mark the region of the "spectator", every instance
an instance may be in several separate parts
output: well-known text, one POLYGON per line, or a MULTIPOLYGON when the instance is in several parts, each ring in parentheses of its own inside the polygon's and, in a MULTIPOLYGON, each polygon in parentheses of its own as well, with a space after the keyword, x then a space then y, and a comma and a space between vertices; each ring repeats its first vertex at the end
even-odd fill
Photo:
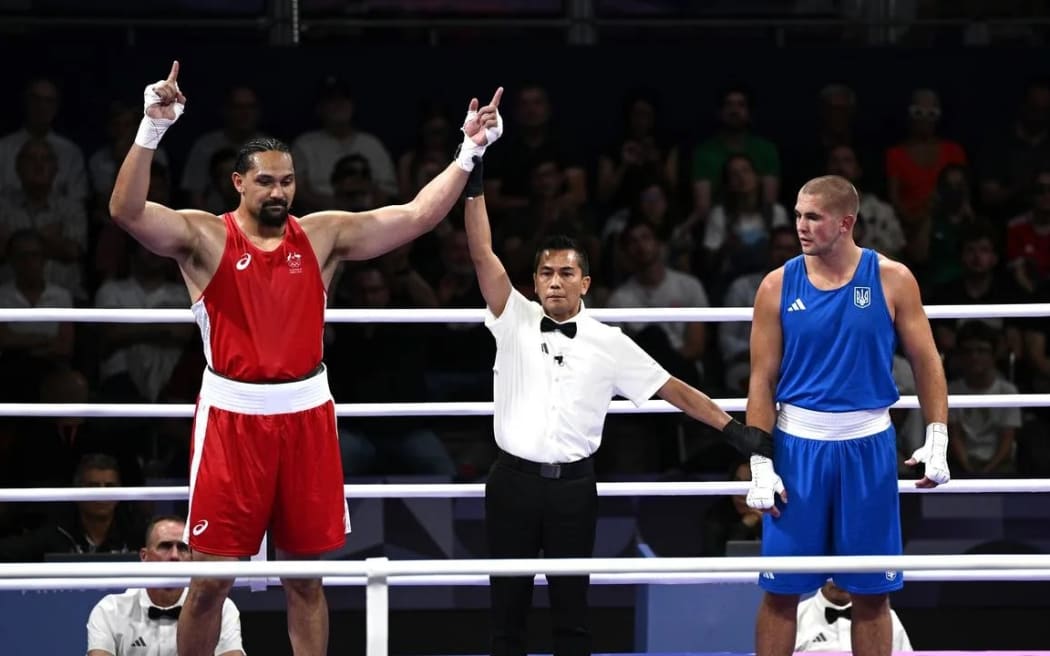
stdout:
POLYGON ((400 157, 398 161, 398 187, 401 200, 413 199, 417 193, 433 175, 428 173, 428 169, 440 171, 447 165, 448 159, 455 148, 455 137, 456 131, 445 112, 437 107, 429 107, 425 111, 417 133, 417 140, 415 146, 400 157))
MULTIPOLYGON (((776 269, 801 252, 799 240, 794 227, 782 226, 773 230, 768 249, 766 267, 761 271, 742 275, 731 282, 724 297, 723 306, 728 307, 753 307, 756 294, 762 280, 768 272, 776 269)), ((724 370, 725 384, 729 393, 746 396, 748 391, 748 382, 750 374, 750 348, 751 322, 728 322, 720 325, 718 331, 720 349, 724 370)))
MULTIPOLYGON (((143 522, 128 503, 112 501, 78 501, 64 505, 39 528, 30 532, 0 539, 0 561, 7 562, 42 561, 48 553, 128 553, 143 547, 143 522)), ((120 487, 121 479, 117 461, 110 456, 101 454, 88 454, 81 459, 72 482, 78 487, 120 487)))
MULTIPOLYGON (((639 220, 628 226, 621 235, 634 274, 614 290, 608 300, 608 306, 615 308, 686 308, 709 307, 708 297, 703 285, 696 276, 667 268, 664 252, 665 245, 652 224, 639 220)), ((658 323, 632 322, 623 326, 624 330, 673 375, 691 384, 697 384, 702 377, 703 367, 702 360, 706 352, 707 342, 706 324, 699 322, 664 322, 658 323)))
MULTIPOLYGON (((204 210, 221 212, 233 209, 237 204, 225 205, 221 188, 216 184, 223 181, 212 175, 213 158, 217 152, 226 149, 236 150, 250 139, 263 136, 258 130, 260 115, 258 96, 253 88, 246 86, 233 86, 227 93, 223 107, 223 127, 207 132, 196 139, 190 147, 181 176, 180 188, 186 196, 189 205, 204 210)), ((232 171, 232 165, 224 178, 229 181, 232 171)))
MULTIPOLYGON (((236 162, 237 152, 231 148, 221 148, 213 153, 209 163, 209 185, 208 202, 213 204, 203 208, 218 215, 234 210, 239 205, 240 195, 233 184, 232 175, 236 162)), ((151 183, 154 178, 151 172, 151 183)))
MULTIPOLYGON (((4 382, 0 384, 7 392, 6 397, 27 400, 24 395, 27 389, 31 395, 44 374, 68 364, 73 352, 74 336, 73 324, 69 322, 16 322, 0 324, 0 377, 4 382)), ((72 297, 68 290, 46 280, 44 274, 44 242, 37 232, 29 229, 21 229, 12 234, 7 243, 6 253, 14 274, 14 280, 0 286, 0 308, 68 308, 73 306, 72 297)))
POLYGON ((1050 168, 1036 172, 1031 197, 1030 209, 1009 222, 1007 229, 1007 260, 1017 283, 1023 288, 1031 292, 1036 291, 1050 280, 1050 168))
MULTIPOLYGON (((955 470, 964 474, 1003 474, 1016 472, 1015 451, 1015 433, 1022 425, 1021 409, 1016 407, 993 408, 952 408, 949 412, 949 426, 955 470)), ((962 377, 949 382, 949 393, 955 395, 996 394, 1018 394, 1016 386, 1004 379, 996 367, 994 357, 998 336, 993 328, 980 321, 969 321, 960 326, 957 342, 964 359, 962 377)))
POLYGON ((6 196, 18 190, 19 182, 15 164, 18 153, 29 139, 42 139, 48 142, 55 154, 56 170, 54 184, 50 191, 52 199, 65 198, 82 204, 88 196, 88 187, 83 152, 73 141, 53 131, 53 125, 59 111, 61 95, 57 85, 50 79, 39 77, 30 81, 25 88, 23 98, 24 119, 22 128, 0 139, 0 196, 6 196))
POLYGON ((980 161, 982 166, 980 183, 981 199, 984 205, 996 220, 1005 220, 1024 210, 1028 195, 1038 172, 1050 168, 1050 82, 1044 79, 1032 80, 1026 87, 1016 119, 1007 129, 993 131, 990 140, 990 145, 980 161))
POLYGON ((598 163, 596 200, 611 211, 631 205, 637 194, 647 182, 656 179, 666 181, 670 198, 676 198, 678 175, 678 148, 661 132, 659 103, 654 94, 644 91, 634 91, 627 95, 623 109, 623 130, 618 141, 610 148, 599 156, 598 163))
MULTIPOLYGON (((871 135, 860 129, 858 120, 860 103, 856 91, 849 86, 839 83, 830 83, 819 89, 815 130, 801 128, 784 134, 782 140, 788 151, 785 160, 791 162, 791 166, 785 169, 782 188, 798 189, 808 180, 828 172, 827 167, 832 151, 840 147, 849 147, 859 162, 869 165, 882 160, 882 149, 874 150, 870 142, 871 135)), ((875 166, 865 170, 865 189, 871 192, 882 192, 885 185, 882 166, 875 166)))
MULTIPOLYGON (((194 325, 185 323, 144 324, 125 323, 121 324, 104 324, 101 331, 101 343, 104 358, 98 367, 103 397, 114 401, 157 402, 185 348, 193 336, 194 325)), ((189 307, 190 301, 185 285, 175 282, 173 262, 152 253, 137 242, 132 242, 130 277, 105 282, 97 292, 95 306, 101 308, 178 309, 189 307)))
POLYGON ((683 272, 692 270, 692 256, 695 245, 692 233, 693 224, 685 222, 674 202, 670 187, 663 179, 654 178, 640 183, 639 190, 628 206, 609 216, 605 221, 601 231, 601 259, 593 260, 602 262, 602 275, 591 285, 612 286, 620 284, 631 274, 629 259, 624 249, 621 237, 624 229, 633 222, 643 220, 653 225, 659 237, 669 244, 668 265, 683 272))
POLYGON ((921 269, 919 279, 925 288, 933 288, 961 274, 962 270, 959 258, 959 242, 961 235, 981 221, 974 211, 972 200, 972 187, 968 169, 961 165, 949 165, 942 170, 938 180, 936 192, 931 201, 932 219, 923 223, 912 236, 906 245, 906 253, 911 262, 921 269))
POLYGON ((897 258, 905 245, 905 239, 901 225, 892 206, 874 194, 865 183, 863 170, 853 147, 849 145, 839 145, 829 149, 826 164, 826 173, 843 177, 850 181, 858 190, 860 201, 860 208, 857 220, 857 242, 860 246, 873 249, 892 258, 897 258))
POLYGON ((554 158, 539 158, 531 172, 526 206, 507 210, 500 233, 507 268, 512 277, 531 274, 535 249, 550 234, 565 234, 573 236, 587 251, 589 257, 598 257, 600 248, 597 238, 590 235, 589 222, 584 211, 573 202, 567 188, 569 177, 554 158))
POLYGON ((355 123, 355 103, 348 83, 329 75, 322 82, 317 101, 317 110, 321 123, 321 129, 307 132, 299 136, 291 145, 296 166, 297 198, 310 209, 334 206, 331 179, 336 163, 346 155, 359 154, 367 160, 376 186, 383 196, 374 200, 377 206, 386 204, 388 198, 396 196, 398 192, 396 175, 393 161, 385 145, 374 135, 359 129, 355 123))
POLYGON ((771 229, 789 224, 787 211, 778 203, 764 200, 755 164, 747 155, 733 154, 726 159, 722 174, 723 201, 712 208, 705 225, 703 243, 707 270, 713 272, 720 288, 736 276, 761 270, 765 263, 765 257, 771 229))
MULTIPOLYGON (((108 207, 106 207, 120 165, 133 142, 141 117, 141 108, 114 100, 110 105, 106 131, 108 141, 90 156, 87 167, 92 191, 98 202, 93 214, 95 221, 108 220, 108 207)), ((153 160, 167 167, 170 163, 166 152, 158 147, 153 160)))
MULTIPOLYGON (((332 360, 348 363, 332 373, 333 394, 343 402, 360 403, 395 402, 420 402, 426 400, 424 369, 426 365, 426 345, 416 326, 349 323, 335 326, 332 360)), ((343 456, 343 470, 346 475, 382 474, 434 474, 452 477, 455 467, 444 445, 425 419, 410 417, 398 418, 386 417, 376 419, 358 418, 340 423, 340 443, 343 456)), ((341 282, 349 287, 348 299, 352 308, 389 309, 391 296, 386 278, 376 266, 364 265, 345 274, 341 282)))
POLYGON ((931 212, 931 202, 941 170, 951 164, 966 165, 967 159, 964 150, 958 143, 937 136, 937 127, 943 112, 938 94, 930 89, 918 89, 913 92, 907 111, 909 118, 908 134, 903 142, 890 148, 886 154, 887 181, 890 200, 905 226, 906 232, 929 220, 931 212))
POLYGON ((375 185, 368 160, 362 154, 351 154, 342 158, 335 163, 331 176, 334 204, 332 208, 355 212, 360 212, 372 209, 378 206, 377 199, 384 197, 382 191, 375 185))
MULTIPOLYGON (((930 305, 964 305, 1031 302, 1030 295, 1019 287, 1010 275, 998 269, 999 255, 996 245, 997 233, 990 224, 979 222, 965 229, 959 241, 961 269, 960 274, 933 288, 928 301, 930 305)), ((995 352, 996 361, 1009 367, 1012 359, 1022 357, 1023 347, 1021 327, 1025 320, 985 317, 980 319, 996 330, 997 338, 995 352)), ((960 376, 965 356, 957 351, 957 331, 963 320, 936 320, 931 322, 938 347, 944 358, 949 379, 960 376)))
POLYGON ((489 209, 495 213, 526 207, 530 203, 529 192, 535 172, 542 162, 552 162, 565 178, 558 201, 564 209, 574 211, 582 208, 588 201, 586 172, 580 156, 555 130, 552 119, 553 110, 548 91, 540 85, 530 83, 520 87, 515 108, 516 125, 510 130, 501 148, 493 152, 491 162, 486 162, 485 194, 489 209))
POLYGON ((760 182, 760 202, 772 203, 779 197, 780 179, 780 157, 776 146, 770 141, 750 132, 751 114, 751 97, 743 89, 733 87, 721 94, 718 116, 721 126, 714 136, 700 144, 693 153, 692 172, 694 207, 693 214, 700 221, 705 220, 714 200, 721 196, 723 176, 727 161, 731 155, 745 155, 750 159, 760 182))
POLYGON ((69 290, 78 301, 87 301, 87 296, 82 280, 82 258, 87 249, 87 218, 82 202, 53 194, 57 171, 56 151, 46 139, 30 138, 24 141, 16 156, 16 170, 19 183, 17 190, 8 195, 6 202, 0 203, 0 240, 15 230, 30 228, 38 232, 43 241, 45 261, 45 276, 48 281, 69 290))

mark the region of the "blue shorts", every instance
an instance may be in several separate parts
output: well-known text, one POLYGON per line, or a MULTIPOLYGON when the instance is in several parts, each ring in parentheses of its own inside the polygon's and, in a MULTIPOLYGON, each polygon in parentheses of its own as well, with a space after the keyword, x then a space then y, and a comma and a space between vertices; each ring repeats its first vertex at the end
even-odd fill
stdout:
MULTIPOLYGON (((782 515, 775 519, 768 514, 763 520, 762 556, 867 555, 900 555, 902 551, 898 483, 898 467, 895 430, 891 428, 869 436, 839 440, 807 439, 788 434, 779 429, 774 430, 775 467, 787 490, 788 504, 777 503, 782 515)), ((902 572, 892 571, 869 573, 829 573, 788 574, 761 572, 759 579, 760 588, 770 592, 784 594, 804 594, 818 589, 829 579, 854 594, 880 594, 900 589, 903 584, 902 572)))

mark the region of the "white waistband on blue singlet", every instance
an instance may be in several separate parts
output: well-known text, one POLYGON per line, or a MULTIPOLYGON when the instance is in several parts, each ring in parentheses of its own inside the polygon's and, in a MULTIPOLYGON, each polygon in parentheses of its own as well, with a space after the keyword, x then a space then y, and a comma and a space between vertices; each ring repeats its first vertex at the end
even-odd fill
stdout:
POLYGON ((777 428, 790 435, 809 439, 826 440, 843 440, 864 437, 885 431, 892 425, 888 408, 842 412, 824 412, 810 410, 789 404, 781 404, 777 420, 777 428))
POLYGON ((304 411, 323 405, 333 399, 329 387, 326 368, 322 366, 318 372, 305 379, 287 382, 269 383, 247 383, 226 378, 206 368, 203 377, 200 395, 201 401, 220 409, 252 415, 276 415, 304 411))

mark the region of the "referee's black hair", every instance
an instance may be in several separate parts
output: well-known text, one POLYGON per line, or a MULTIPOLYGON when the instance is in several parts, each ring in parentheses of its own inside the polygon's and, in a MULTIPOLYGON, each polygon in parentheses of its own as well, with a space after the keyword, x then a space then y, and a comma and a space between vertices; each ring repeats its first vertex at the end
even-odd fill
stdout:
POLYGON ((541 260, 545 251, 557 251, 570 250, 575 251, 580 268, 583 276, 590 276, 589 259, 587 254, 574 239, 566 235, 550 235, 544 239, 535 252, 533 272, 537 271, 541 260))

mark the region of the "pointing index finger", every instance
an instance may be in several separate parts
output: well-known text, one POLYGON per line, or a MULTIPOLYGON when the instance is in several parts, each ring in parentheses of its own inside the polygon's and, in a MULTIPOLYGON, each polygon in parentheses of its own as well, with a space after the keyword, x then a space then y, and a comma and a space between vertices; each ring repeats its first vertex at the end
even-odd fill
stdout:
POLYGON ((501 86, 496 90, 492 99, 490 103, 491 106, 498 108, 503 92, 503 87, 501 86))
POLYGON ((179 62, 176 60, 173 62, 171 70, 167 79, 168 82, 175 83, 179 72, 179 62))

